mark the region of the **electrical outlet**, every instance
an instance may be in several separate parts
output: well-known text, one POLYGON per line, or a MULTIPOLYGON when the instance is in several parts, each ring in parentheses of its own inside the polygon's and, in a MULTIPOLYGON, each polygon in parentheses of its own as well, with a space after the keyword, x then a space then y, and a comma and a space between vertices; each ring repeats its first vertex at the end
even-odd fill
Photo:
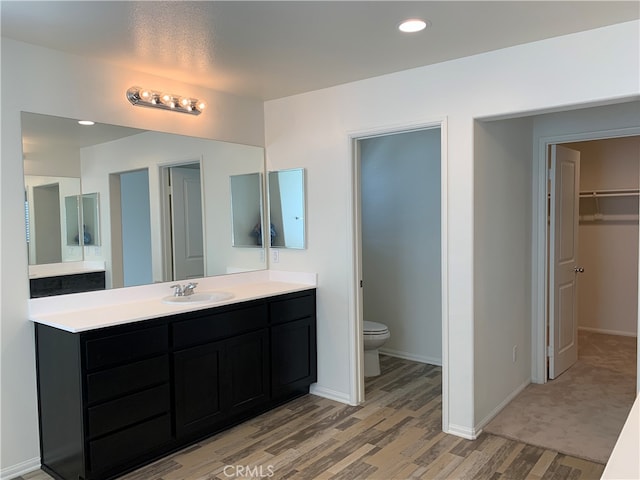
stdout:
POLYGON ((274 263, 278 263, 279 261, 279 249, 273 249, 272 252, 272 259, 274 263))
POLYGON ((515 345, 513 346, 512 355, 512 359, 513 363, 516 363, 517 359, 517 345, 515 345))

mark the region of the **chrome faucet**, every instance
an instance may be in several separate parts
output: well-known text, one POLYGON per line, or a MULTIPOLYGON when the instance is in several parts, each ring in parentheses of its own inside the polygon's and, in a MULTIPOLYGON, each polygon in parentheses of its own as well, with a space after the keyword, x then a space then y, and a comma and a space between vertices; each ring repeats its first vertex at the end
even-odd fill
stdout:
POLYGON ((180 284, 175 284, 170 286, 170 288, 174 288, 174 296, 179 297, 185 296, 189 296, 193 294, 196 286, 199 285, 195 282, 190 282, 182 287, 180 284))

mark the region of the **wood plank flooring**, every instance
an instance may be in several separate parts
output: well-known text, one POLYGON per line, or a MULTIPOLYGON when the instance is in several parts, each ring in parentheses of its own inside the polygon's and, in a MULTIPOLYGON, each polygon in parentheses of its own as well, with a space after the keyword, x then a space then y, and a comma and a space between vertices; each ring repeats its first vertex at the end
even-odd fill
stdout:
MULTIPOLYGON (((366 381, 366 402, 359 406, 350 406, 312 395, 307 395, 220 434, 124 476, 120 480, 224 480, 246 478, 342 480, 468 479, 507 480, 594 480, 600 477, 605 466, 489 434, 482 434, 477 440, 469 441, 441 432, 441 368, 381 355, 382 375, 366 381)), ((18 478, 26 480, 46 480, 49 476, 40 471, 18 478)))

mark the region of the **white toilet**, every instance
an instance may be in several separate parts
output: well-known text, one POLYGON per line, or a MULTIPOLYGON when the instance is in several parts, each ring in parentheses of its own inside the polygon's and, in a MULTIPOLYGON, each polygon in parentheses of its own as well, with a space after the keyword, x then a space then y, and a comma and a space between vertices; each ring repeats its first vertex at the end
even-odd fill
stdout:
POLYGON ((390 333, 387 326, 381 323, 367 321, 363 321, 364 333, 364 373, 365 377, 371 377, 380 375, 379 355, 378 350, 390 337, 390 333))

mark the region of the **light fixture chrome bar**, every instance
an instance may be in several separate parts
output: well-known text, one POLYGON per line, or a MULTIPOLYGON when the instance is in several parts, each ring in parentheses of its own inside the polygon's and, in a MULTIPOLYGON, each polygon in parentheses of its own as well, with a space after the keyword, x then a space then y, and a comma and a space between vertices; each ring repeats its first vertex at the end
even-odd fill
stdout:
POLYGON ((128 89, 126 93, 127 98, 132 105, 151 107, 196 115, 199 115, 205 107, 205 104, 197 99, 188 97, 184 97, 177 95, 161 93, 156 91, 148 90, 135 86, 128 89))

